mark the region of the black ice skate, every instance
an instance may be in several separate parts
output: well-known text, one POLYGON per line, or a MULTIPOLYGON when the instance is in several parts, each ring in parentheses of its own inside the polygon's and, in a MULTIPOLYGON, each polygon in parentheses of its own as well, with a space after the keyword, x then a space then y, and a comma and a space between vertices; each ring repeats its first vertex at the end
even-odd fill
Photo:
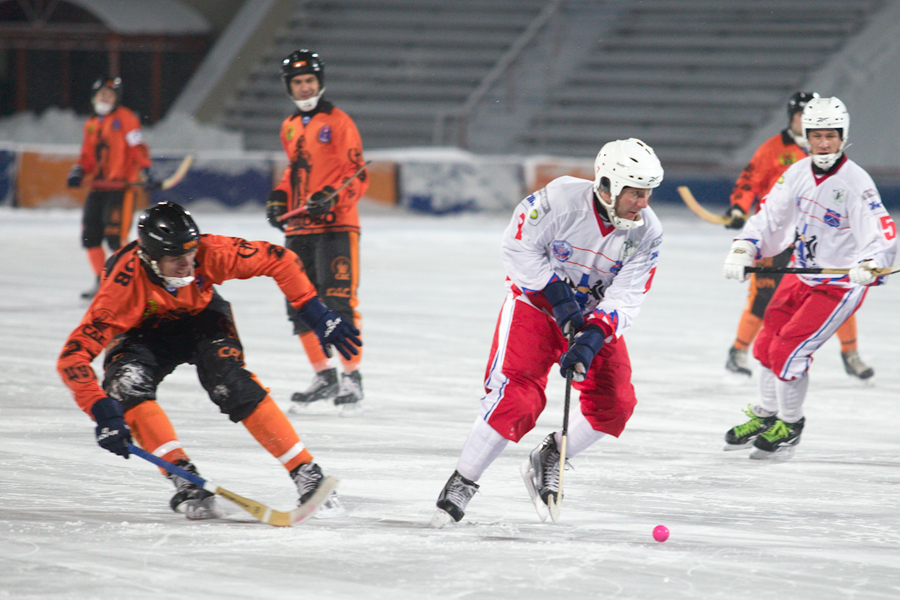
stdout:
MULTIPOLYGON (((315 463, 305 463, 296 467, 290 474, 297 487, 299 495, 298 506, 303 505, 312 500, 317 491, 325 479, 320 467, 315 463)), ((341 516, 345 511, 336 493, 332 492, 322 503, 318 510, 314 514, 314 518, 327 518, 341 516)))
POLYGON ((545 521, 549 513, 548 501, 551 496, 555 498, 559 488, 559 469, 560 453, 555 440, 555 434, 551 432, 531 453, 529 458, 520 467, 520 471, 531 499, 541 520, 545 521))
MULTIPOLYGON (((165 475, 175 486, 176 492, 170 500, 170 506, 174 512, 183 514, 189 519, 196 520, 220 518, 226 513, 216 503, 214 494, 172 473, 165 475)), ((190 461, 181 460, 173 464, 189 472, 199 476, 199 472, 190 461)))
POLYGON ((748 448, 762 434, 768 431, 776 422, 777 418, 774 414, 770 416, 758 416, 754 410, 763 410, 756 407, 751 407, 749 404, 744 411, 750 420, 729 430, 725 435, 725 440, 726 444, 724 450, 728 451, 748 448))
POLYGON ((299 406, 305 405, 322 400, 332 400, 338 394, 339 386, 336 368, 331 368, 316 373, 309 388, 302 392, 297 392, 293 394, 291 400, 299 406))
POLYGON ((851 376, 859 379, 865 381, 874 376, 874 370, 863 362, 855 349, 846 353, 841 353, 842 359, 846 373, 851 376))
POLYGON ((359 403, 364 397, 361 380, 362 380, 361 374, 357 370, 350 373, 342 373, 339 391, 334 400, 334 404, 341 407, 342 411, 351 411, 357 408, 359 403))
POLYGON ((749 368, 748 363, 748 355, 747 350, 740 350, 733 346, 729 350, 725 369, 732 373, 748 377, 752 377, 752 372, 749 368))
POLYGON ((436 503, 437 510, 433 516, 430 525, 436 528, 440 528, 452 521, 459 522, 463 517, 466 506, 479 487, 476 483, 467 479, 454 471, 442 490, 436 503))
POLYGON ((779 458, 786 459, 792 457, 796 447, 799 443, 802 430, 806 419, 802 417, 797 423, 787 423, 778 419, 773 426, 755 440, 754 449, 750 454, 750 458, 760 460, 779 458))

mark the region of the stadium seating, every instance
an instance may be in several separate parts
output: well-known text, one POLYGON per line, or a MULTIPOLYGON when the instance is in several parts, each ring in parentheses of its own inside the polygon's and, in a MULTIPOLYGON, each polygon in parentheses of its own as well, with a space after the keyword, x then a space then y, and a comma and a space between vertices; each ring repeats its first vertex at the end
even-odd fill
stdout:
MULTIPOLYGON (((883 3, 879 0, 819 0, 812 11, 807 0, 755 0, 751 3, 728 0, 659 0, 590 2, 572 0, 568 3, 607 14, 608 27, 574 46, 577 50, 565 78, 544 94, 522 94, 515 101, 536 103, 522 120, 497 116, 497 93, 486 96, 476 113, 468 128, 465 144, 474 151, 582 156, 594 154, 600 141, 623 136, 641 137, 653 146, 664 161, 686 165, 715 165, 746 141, 797 88, 850 38, 883 3), (493 119, 517 130, 499 142, 488 126, 493 119)), ((548 5, 548 0, 311 0, 300 2, 292 20, 228 103, 225 124, 243 131, 249 149, 277 149, 279 123, 291 110, 278 69, 279 59, 303 46, 319 51, 326 63, 328 96, 355 118, 367 149, 421 146, 457 141, 440 134, 441 115, 454 114, 548 5)), ((514 77, 541 77, 538 70, 516 69, 514 77)), ((521 90, 541 83, 520 81, 515 84, 521 90)), ((535 36, 532 44, 546 43, 535 36)))

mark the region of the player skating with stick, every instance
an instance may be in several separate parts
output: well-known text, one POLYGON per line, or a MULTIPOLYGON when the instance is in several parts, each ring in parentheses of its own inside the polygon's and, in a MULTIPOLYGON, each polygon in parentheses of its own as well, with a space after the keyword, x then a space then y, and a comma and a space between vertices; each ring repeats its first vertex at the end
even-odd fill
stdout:
MULTIPOLYGON (((549 374, 558 362, 563 377, 571 369, 575 389, 580 393, 578 410, 571 417, 564 460, 576 456, 606 435, 620 436, 636 405, 629 357, 622 333, 631 326, 650 287, 657 264, 663 229, 649 205, 651 191, 661 183, 664 171, 652 149, 638 139, 612 141, 602 148, 595 161, 595 181, 562 176, 520 202, 502 239, 502 257, 506 269, 508 293, 500 313, 487 366, 481 409, 463 448, 455 470, 440 493, 432 525, 437 527, 462 519, 466 506, 478 487, 477 481, 510 441, 517 442, 534 427, 546 404, 545 390, 549 374)), ((557 498, 560 470, 560 432, 550 433, 523 464, 522 471, 527 489, 542 520, 547 519, 549 498, 557 498)))
POLYGON ((733 243, 724 263, 724 275, 745 282, 748 268, 761 258, 775 256, 789 247, 792 251, 792 266, 800 268, 849 268, 848 274, 785 274, 763 317, 762 328, 754 345, 754 356, 761 363, 759 404, 747 409, 750 420, 726 432, 726 450, 754 447, 751 458, 791 457, 805 424, 803 410, 813 353, 861 306, 870 286, 886 282, 874 269, 892 267, 896 252, 896 229, 869 174, 844 154, 849 130, 849 112, 838 98, 811 98, 802 112, 802 129, 811 154, 786 170, 773 187, 759 212, 748 220, 733 243))
MULTIPOLYGON (((808 143, 803 136, 801 119, 803 109, 810 100, 819 96, 815 93, 798 91, 787 102, 788 125, 784 130, 770 138, 759 147, 738 178, 730 198, 730 205, 724 217, 726 228, 741 229, 749 215, 763 205, 771 188, 788 167, 807 156, 808 143)), ((729 350, 726 365, 727 370, 738 375, 751 376, 748 358, 748 350, 760 329, 765 310, 782 278, 778 273, 762 272, 751 276, 748 298, 737 328, 736 336, 729 350)), ((863 362, 858 353, 857 330, 855 315, 847 319, 837 332, 842 360, 847 374, 862 380, 871 378, 875 371, 863 362)), ((761 260, 759 266, 785 267, 790 260, 792 248, 787 248, 784 252, 761 260)))
MULTIPOLYGON (((146 210, 139 219, 138 238, 107 261, 99 290, 78 327, 71 333, 58 360, 58 371, 80 407, 96 421, 96 439, 104 449, 127 458, 132 434, 142 448, 197 475, 157 397, 157 385, 181 363, 196 364, 199 380, 212 400, 235 424, 239 422, 285 467, 298 488, 300 505, 310 500, 325 477, 283 413, 254 374, 246 369, 242 348, 230 306, 213 286, 225 281, 266 275, 274 278, 290 304, 295 307, 325 348, 332 344, 344 356, 352 356, 360 344, 355 327, 321 304, 296 255, 282 247, 265 242, 213 235, 201 235, 191 215, 175 203, 161 203, 146 210), (90 364, 105 349, 104 374, 101 386, 90 364)), ((177 490, 170 502, 171 508, 192 518, 208 518, 218 516, 211 493, 179 475, 168 475, 177 490)), ((329 502, 334 510, 340 510, 335 496, 329 502)))

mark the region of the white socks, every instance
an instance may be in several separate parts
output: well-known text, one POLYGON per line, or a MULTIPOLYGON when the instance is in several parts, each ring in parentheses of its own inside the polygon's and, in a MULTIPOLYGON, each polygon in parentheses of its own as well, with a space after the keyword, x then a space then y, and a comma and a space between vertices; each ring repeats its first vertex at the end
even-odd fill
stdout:
POLYGON ((465 478, 474 482, 478 480, 487 468, 502 452, 510 440, 505 439, 488 424, 480 414, 476 420, 464 444, 456 469, 465 478))
POLYGON ((795 423, 803 417, 802 407, 804 402, 809 382, 808 374, 792 381, 783 381, 779 379, 768 368, 760 367, 760 399, 758 407, 769 414, 757 414, 764 417, 778 414, 779 419, 788 423, 795 423))
POLYGON ((760 393, 759 407, 770 414, 766 415, 756 415, 759 416, 770 416, 778 413, 778 402, 776 392, 776 383, 777 379, 773 372, 769 369, 760 365, 760 377, 759 381, 760 393))
MULTIPOLYGON (((509 441, 504 438, 487 423, 481 415, 476 420, 463 446, 456 469, 462 476, 471 481, 476 482, 495 459, 502 453, 509 441)), ((585 450, 607 434, 594 430, 580 410, 574 410, 570 417, 569 429, 567 437, 566 458, 571 458, 585 450)), ((558 448, 561 443, 560 432, 555 433, 558 448)))
POLYGON ((789 423, 795 423, 803 417, 803 413, 802 409, 809 382, 808 373, 803 376, 792 381, 784 381, 778 380, 776 383, 776 389, 779 407, 779 418, 783 421, 789 423))
MULTIPOLYGON (((606 435, 605 433, 594 430, 581 411, 576 409, 573 413, 570 413, 570 422, 567 436, 566 453, 566 459, 572 458, 583 451, 587 449, 606 435)), ((561 431, 556 431, 555 436, 558 449, 561 445, 561 431)))

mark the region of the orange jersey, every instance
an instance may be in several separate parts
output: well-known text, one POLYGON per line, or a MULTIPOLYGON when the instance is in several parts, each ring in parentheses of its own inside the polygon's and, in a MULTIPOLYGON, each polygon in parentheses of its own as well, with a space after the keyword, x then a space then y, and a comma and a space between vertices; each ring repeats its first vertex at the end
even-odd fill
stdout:
POLYGON ((296 254, 286 248, 263 241, 248 241, 238 238, 202 234, 199 243, 193 282, 187 286, 169 291, 141 260, 137 251, 137 242, 133 242, 113 257, 106 265, 98 292, 78 327, 71 333, 58 360, 57 368, 64 382, 72 392, 79 407, 89 414, 92 404, 107 395, 101 388, 90 364, 116 335, 137 327, 151 327, 189 315, 194 315, 205 309, 213 297, 213 285, 232 279, 245 279, 264 275, 273 277, 292 306, 300 308, 317 295, 296 254))
POLYGON ((118 181, 132 183, 136 181, 140 170, 151 166, 149 150, 143 139, 139 120, 133 112, 125 107, 120 106, 106 116, 91 116, 85 124, 83 142, 78 162, 84 170, 85 174, 96 181, 118 181))
POLYGON ((757 211, 774 184, 786 169, 799 160, 807 156, 806 151, 795 143, 787 129, 765 141, 757 150, 738 178, 730 197, 730 206, 738 206, 747 214, 751 214, 754 202, 758 201, 757 211))
MULTIPOLYGON (((288 194, 288 212, 304 205, 312 195, 327 186, 337 189, 353 176, 364 164, 361 138, 352 118, 323 99, 311 118, 298 112, 284 120, 281 130, 281 142, 290 162, 277 188, 288 194)), ((368 188, 367 172, 363 171, 340 192, 333 209, 321 216, 313 216, 303 213, 288 220, 285 229, 286 235, 317 233, 325 231, 359 231, 357 203, 368 188)))

